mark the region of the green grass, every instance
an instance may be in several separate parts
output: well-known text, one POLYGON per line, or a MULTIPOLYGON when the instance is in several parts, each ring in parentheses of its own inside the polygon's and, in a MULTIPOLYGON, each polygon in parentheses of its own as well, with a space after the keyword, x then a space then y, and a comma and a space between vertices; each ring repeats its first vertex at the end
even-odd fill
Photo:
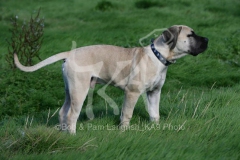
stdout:
MULTIPOLYGON (((239 136, 240 128, 239 122, 240 116, 240 28, 239 24, 240 18, 240 2, 232 0, 200 0, 192 1, 188 0, 152 1, 130 0, 114 1, 78 1, 72 0, 32 1, 22 0, 20 4, 13 0, 0 2, 0 88, 0 159, 114 159, 240 159, 240 140, 239 136), (8 30, 11 17, 17 15, 20 22, 27 21, 30 17, 40 6, 42 10, 41 15, 45 18, 45 28, 44 39, 40 55, 42 59, 62 51, 70 50, 72 41, 76 41, 78 47, 96 44, 109 44, 127 47, 140 46, 138 40, 155 29, 169 27, 175 24, 184 24, 193 28, 197 34, 209 37, 209 47, 207 51, 196 57, 189 56, 178 60, 176 64, 169 66, 166 82, 162 90, 160 109, 161 116, 159 125, 152 124, 146 111, 143 98, 140 98, 135 108, 130 130, 123 132, 117 129, 119 122, 119 115, 114 115, 112 107, 96 92, 104 86, 98 84, 94 90, 93 109, 95 117, 92 121, 88 119, 86 113, 86 101, 79 118, 76 137, 55 129, 58 123, 57 111, 64 101, 64 86, 61 71, 61 61, 33 73, 25 73, 18 70, 10 70, 4 58, 7 53, 7 44, 5 40, 11 36, 8 30)), ((106 92, 116 103, 120 111, 124 95, 122 91, 113 87, 108 87, 106 92)), ((34 63, 39 62, 35 58, 34 63)))

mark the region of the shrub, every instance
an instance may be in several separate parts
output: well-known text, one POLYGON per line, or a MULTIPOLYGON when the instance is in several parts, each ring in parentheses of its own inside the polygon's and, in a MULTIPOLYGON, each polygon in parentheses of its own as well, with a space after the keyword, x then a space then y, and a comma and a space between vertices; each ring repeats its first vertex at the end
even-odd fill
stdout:
POLYGON ((43 34, 44 24, 44 20, 43 18, 39 18, 40 13, 40 9, 39 9, 35 18, 31 16, 30 20, 27 24, 25 21, 22 25, 19 25, 18 20, 18 16, 15 16, 15 17, 11 19, 11 27, 10 31, 12 35, 12 36, 9 41, 8 39, 7 41, 9 46, 8 47, 8 53, 6 56, 6 60, 11 68, 16 68, 14 64, 13 55, 15 53, 17 53, 20 59, 20 61, 22 61, 24 65, 28 65, 28 66, 33 64, 32 61, 33 58, 36 57, 40 60, 41 60, 39 56, 39 50, 40 50, 43 38, 42 39, 43 34))
POLYGON ((140 0, 142 1, 135 2, 135 7, 141 9, 147 9, 153 7, 162 7, 164 6, 159 3, 160 2, 155 2, 148 0, 140 0))
POLYGON ((104 1, 98 2, 98 3, 96 7, 94 7, 98 10, 103 11, 111 10, 109 9, 113 8, 113 4, 111 2, 103 0, 104 1))

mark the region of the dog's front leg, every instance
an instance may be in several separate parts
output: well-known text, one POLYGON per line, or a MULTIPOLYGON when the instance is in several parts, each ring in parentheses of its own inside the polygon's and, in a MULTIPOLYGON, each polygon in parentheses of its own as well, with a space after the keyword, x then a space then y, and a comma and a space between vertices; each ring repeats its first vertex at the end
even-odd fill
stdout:
POLYGON ((159 122, 160 117, 159 113, 159 109, 160 97, 161 89, 156 89, 152 91, 148 91, 147 94, 148 110, 148 112, 150 116, 150 120, 153 122, 159 122))
POLYGON ((126 91, 125 89, 125 96, 124 103, 122 109, 121 116, 120 120, 121 118, 121 124, 120 124, 122 129, 124 129, 128 127, 130 122, 130 120, 132 117, 133 111, 136 103, 138 99, 141 94, 140 92, 136 92, 126 91))

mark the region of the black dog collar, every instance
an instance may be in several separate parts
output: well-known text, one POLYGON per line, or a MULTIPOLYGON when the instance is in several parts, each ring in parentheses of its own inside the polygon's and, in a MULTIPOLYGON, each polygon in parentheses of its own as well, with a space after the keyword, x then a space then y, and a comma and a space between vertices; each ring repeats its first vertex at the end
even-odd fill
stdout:
POLYGON ((154 39, 152 39, 151 42, 151 49, 157 58, 166 66, 170 65, 171 64, 173 63, 167 60, 167 59, 163 57, 159 51, 158 52, 154 46, 154 39))

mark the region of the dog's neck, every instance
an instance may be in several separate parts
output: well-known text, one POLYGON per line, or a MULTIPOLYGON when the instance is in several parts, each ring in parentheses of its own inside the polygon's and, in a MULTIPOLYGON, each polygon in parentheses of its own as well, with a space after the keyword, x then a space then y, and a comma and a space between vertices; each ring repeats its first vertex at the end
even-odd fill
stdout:
POLYGON ((173 53, 170 52, 168 46, 167 46, 163 43, 162 36, 161 36, 156 39, 151 41, 151 43, 150 47, 152 51, 159 60, 166 66, 167 66, 176 62, 175 58, 174 60, 173 57, 173 53))
POLYGON ((168 60, 166 57, 161 54, 161 52, 159 52, 156 48, 154 43, 154 39, 151 40, 151 45, 150 46, 152 51, 159 60, 159 61, 165 65, 166 66, 168 66, 174 62, 168 60))
POLYGON ((175 63, 177 59, 178 59, 186 55, 188 54, 186 53, 187 54, 182 54, 182 52, 178 51, 177 47, 173 48, 175 49, 170 50, 169 44, 168 46, 164 41, 162 36, 161 36, 156 39, 155 39, 153 43, 154 43, 154 46, 157 51, 161 53, 161 54, 165 59, 171 63, 175 63))

